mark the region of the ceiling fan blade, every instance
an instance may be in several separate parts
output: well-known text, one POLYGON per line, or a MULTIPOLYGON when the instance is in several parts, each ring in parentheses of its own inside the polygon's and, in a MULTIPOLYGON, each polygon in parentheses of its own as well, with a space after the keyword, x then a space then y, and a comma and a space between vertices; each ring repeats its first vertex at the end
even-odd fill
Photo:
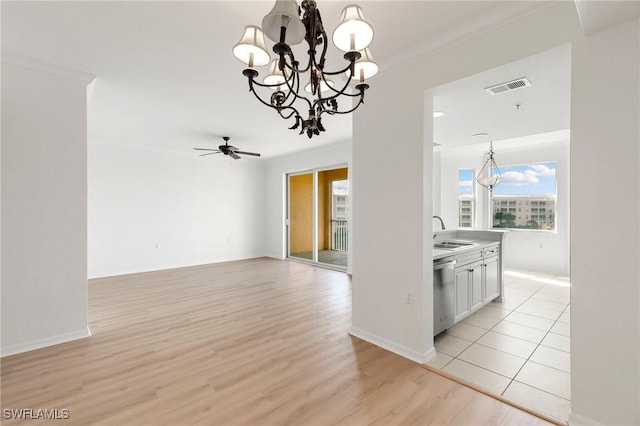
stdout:
POLYGON ((219 152, 219 150, 218 149, 214 149, 200 148, 193 148, 194 150, 211 151, 215 151, 219 152))
POLYGON ((247 155, 260 157, 262 155, 259 153, 248 152, 242 151, 233 151, 237 154, 247 155))
POLYGON ((234 151, 229 151, 229 154, 228 155, 237 160, 238 159, 242 158, 241 157, 237 155, 234 151))
POLYGON ((219 154, 220 152, 219 151, 215 152, 210 152, 198 155, 201 156, 205 156, 215 154, 219 154))

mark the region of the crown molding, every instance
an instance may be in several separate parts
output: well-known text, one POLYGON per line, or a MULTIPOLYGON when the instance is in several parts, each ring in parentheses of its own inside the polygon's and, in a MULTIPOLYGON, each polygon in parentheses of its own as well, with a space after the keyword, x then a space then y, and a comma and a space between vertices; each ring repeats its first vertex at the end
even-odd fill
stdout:
POLYGON ((8 66, 17 69, 42 73, 68 81, 81 83, 87 85, 94 81, 96 76, 92 74, 76 70, 55 64, 43 61, 13 52, 9 52, 2 50, 1 63, 2 67, 8 66))
POLYGON ((380 72, 374 78, 382 76, 398 68, 428 57, 470 39, 499 28, 507 24, 544 9, 553 6, 556 2, 537 1, 531 2, 523 2, 517 1, 509 3, 497 10, 486 13, 441 33, 410 49, 394 56, 380 64, 380 72))

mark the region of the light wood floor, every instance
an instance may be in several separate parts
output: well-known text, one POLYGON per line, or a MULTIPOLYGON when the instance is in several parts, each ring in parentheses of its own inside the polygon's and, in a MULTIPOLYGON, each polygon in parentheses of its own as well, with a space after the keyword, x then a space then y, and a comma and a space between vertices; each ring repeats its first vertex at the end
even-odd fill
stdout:
MULTIPOLYGON (((286 261, 264 258, 94 280, 90 282, 89 319, 93 337, 2 359, 2 408, 69 409, 70 419, 55 424, 174 425, 367 425, 425 424, 435 425, 542 425, 544 421, 428 371, 417 364, 348 335, 351 307, 350 281, 344 273, 286 261)), ((3 424, 28 424, 4 420, 3 424)), ((34 420, 39 425, 47 422, 34 420)))

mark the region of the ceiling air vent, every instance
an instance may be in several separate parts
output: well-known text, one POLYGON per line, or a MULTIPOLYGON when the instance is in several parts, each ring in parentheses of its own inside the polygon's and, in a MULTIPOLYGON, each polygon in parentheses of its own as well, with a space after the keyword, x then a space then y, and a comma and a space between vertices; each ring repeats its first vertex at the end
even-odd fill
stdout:
POLYGON ((525 76, 523 78, 500 84, 485 88, 488 93, 492 95, 496 95, 505 93, 525 87, 531 86, 530 82, 525 76))

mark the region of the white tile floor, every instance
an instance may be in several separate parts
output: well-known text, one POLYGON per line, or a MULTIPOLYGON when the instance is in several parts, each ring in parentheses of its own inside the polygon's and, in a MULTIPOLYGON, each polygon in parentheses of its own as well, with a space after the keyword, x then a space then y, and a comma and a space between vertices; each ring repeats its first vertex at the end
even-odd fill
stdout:
POLYGON ((570 408, 570 386, 569 277, 524 271, 506 270, 505 275, 505 299, 503 303, 493 302, 435 338, 437 356, 429 364, 480 386, 490 391, 564 421, 567 421, 570 408))

